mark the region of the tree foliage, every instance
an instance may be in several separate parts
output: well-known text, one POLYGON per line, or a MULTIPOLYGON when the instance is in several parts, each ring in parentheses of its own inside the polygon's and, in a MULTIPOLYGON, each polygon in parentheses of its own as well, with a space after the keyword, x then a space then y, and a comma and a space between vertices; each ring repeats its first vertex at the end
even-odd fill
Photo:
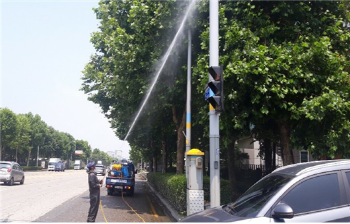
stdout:
POLYGON ((12 141, 13 142, 18 134, 18 123, 16 114, 11 111, 10 109, 6 108, 1 108, 0 111, 0 123, 1 127, 0 140, 1 147, 0 148, 0 161, 2 157, 2 152, 4 151, 7 146, 13 145, 12 141))
POLYGON ((95 47, 97 53, 92 56, 84 71, 82 91, 90 95, 88 99, 100 105, 106 116, 111 119, 112 127, 116 129, 116 134, 120 139, 128 140, 130 144, 147 149, 150 157, 154 158, 159 155, 162 147, 162 138, 167 135, 177 135, 177 153, 181 158, 178 162, 178 173, 183 172, 184 142, 183 132, 185 127, 185 100, 184 93, 186 89, 186 71, 183 67, 187 61, 187 52, 186 45, 183 39, 183 32, 179 36, 179 40, 175 44, 174 49, 166 60, 166 53, 182 20, 181 17, 189 2, 177 1, 105 1, 99 2, 99 8, 95 9, 97 18, 101 20, 100 31, 93 33, 91 40, 95 47), (150 94, 152 84, 159 76, 157 83, 150 94), (146 102, 147 93, 152 95, 146 102), (140 105, 145 105, 141 114, 140 105), (132 125, 137 121, 137 128, 132 125), (138 120, 136 121, 137 114, 139 114, 138 120), (160 70, 162 63, 164 67, 160 70))
MULTIPOLYGON (((32 113, 22 114, 16 114, 7 108, 0 108, 1 140, 1 149, 0 160, 5 160, 16 161, 24 165, 36 165, 37 155, 41 158, 59 157, 69 163, 71 160, 80 159, 84 161, 91 160, 92 152, 91 147, 87 141, 81 140, 76 140, 71 134, 58 131, 44 122, 39 115, 33 115, 32 113), (83 155, 75 155, 75 150, 83 150, 83 155)), ((101 150, 97 157, 95 154, 96 160, 103 160, 109 163, 113 159, 106 153, 101 150)))
MULTIPOLYGON (((220 9, 220 64, 224 65, 225 95, 225 109, 231 113, 224 113, 221 117, 223 127, 227 124, 231 127, 230 133, 240 129, 248 130, 249 124, 254 124, 254 136, 260 139, 269 138, 278 143, 283 150, 284 164, 293 163, 291 148, 300 148, 307 149, 316 154, 334 156, 336 150, 341 153, 347 150, 348 140, 344 137, 348 135, 349 107, 349 75, 346 69, 349 65, 348 47, 350 42, 349 31, 342 24, 347 21, 349 3, 345 2, 294 2, 228 1, 222 3, 220 9), (318 132, 314 130, 317 126, 322 129, 318 132)), ((207 80, 203 72, 206 65, 206 60, 198 60, 198 75, 203 85, 207 80)), ((203 42, 209 43, 208 30, 201 35, 203 42)), ((202 44, 204 51, 209 52, 208 44, 202 44)), ((198 58, 206 58, 208 54, 204 54, 198 58)))
MULTIPOLYGON (((323 155, 333 157, 338 154, 347 155, 349 146, 349 78, 348 71, 349 61, 348 50, 350 41, 349 30, 342 24, 347 23, 349 3, 345 1, 334 2, 248 1, 220 1, 220 28, 219 32, 220 62, 224 69, 225 112, 220 115, 221 148, 228 153, 228 157, 234 155, 234 142, 242 137, 252 135, 258 140, 267 139, 281 148, 284 164, 293 163, 292 148, 307 149, 316 156, 323 155)), ((162 64, 162 56, 170 44, 188 4, 181 1, 116 1, 102 0, 95 11, 97 18, 101 20, 100 30, 92 35, 91 41, 95 46, 96 54, 92 56, 84 71, 82 90, 89 95, 89 100, 99 104, 115 129, 117 137, 128 138, 135 158, 148 158, 150 162, 161 153, 173 154, 162 150, 176 144, 177 168, 182 166, 184 140, 182 136, 185 107, 186 82, 185 75, 187 53, 185 35, 176 44, 176 51, 171 52, 169 61, 165 63, 164 71, 158 71, 157 62, 162 64), (139 119, 129 135, 127 136, 157 71, 160 77, 139 119)), ((193 121, 193 144, 204 151, 207 147, 208 128, 207 103, 203 100, 204 88, 208 80, 209 42, 209 1, 197 2, 196 11, 186 24, 194 35, 192 47, 193 69, 193 87, 192 105, 195 105, 195 115, 193 121)))

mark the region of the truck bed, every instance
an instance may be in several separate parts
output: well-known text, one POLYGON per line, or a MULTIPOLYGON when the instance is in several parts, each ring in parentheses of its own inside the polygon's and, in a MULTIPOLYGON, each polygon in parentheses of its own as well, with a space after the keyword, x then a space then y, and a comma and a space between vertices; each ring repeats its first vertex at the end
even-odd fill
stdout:
POLYGON ((113 177, 110 176, 106 177, 106 186, 108 195, 114 194, 112 193, 115 192, 120 192, 118 193, 125 192, 129 194, 129 195, 133 195, 134 193, 134 191, 135 179, 131 177, 113 177))

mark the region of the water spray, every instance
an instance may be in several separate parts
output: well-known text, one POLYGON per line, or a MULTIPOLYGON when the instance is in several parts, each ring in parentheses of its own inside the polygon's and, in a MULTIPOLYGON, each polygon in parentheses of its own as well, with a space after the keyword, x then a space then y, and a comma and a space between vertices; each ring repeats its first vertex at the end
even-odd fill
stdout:
POLYGON ((178 37, 182 30, 186 21, 190 11, 192 10, 194 5, 196 1, 194 0, 192 0, 187 9, 183 20, 172 42, 162 60, 162 63, 158 72, 152 84, 150 89, 147 94, 145 99, 142 104, 125 138, 124 141, 126 141, 129 135, 138 119, 138 118, 144 107, 156 83, 166 63, 171 52, 177 41, 178 37))

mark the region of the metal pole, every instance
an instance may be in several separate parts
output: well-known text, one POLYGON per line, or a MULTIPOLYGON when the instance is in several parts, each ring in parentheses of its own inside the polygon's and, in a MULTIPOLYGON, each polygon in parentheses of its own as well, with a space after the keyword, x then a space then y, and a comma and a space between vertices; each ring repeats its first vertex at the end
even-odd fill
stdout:
MULTIPOLYGON (((210 208, 220 206, 220 164, 219 129, 219 114, 215 113, 215 109, 209 104, 209 126, 210 134, 209 132, 210 147, 210 208)), ((210 21, 210 43, 209 47, 210 61, 210 66, 219 66, 219 13, 219 4, 218 0, 210 0, 210 9, 209 13, 210 21)), ((209 80, 211 77, 209 74, 209 80)))
MULTIPOLYGON (((188 52, 187 71, 187 91, 186 110, 186 154, 191 148, 191 33, 189 29, 188 34, 188 52)), ((186 176, 188 173, 188 164, 186 160, 186 176)))
MULTIPOLYGON (((189 28, 188 33, 188 47, 187 80, 187 90, 186 111, 186 136, 185 134, 186 140, 186 162, 185 160, 186 167, 187 189, 187 215, 191 215, 194 210, 197 210, 194 208, 194 204, 199 205, 192 199, 194 199, 192 196, 193 192, 198 193, 198 189, 195 190, 189 187, 189 185, 190 187, 192 182, 197 182, 196 177, 192 172, 190 172, 191 165, 191 161, 189 161, 187 154, 191 149, 191 33, 189 28)), ((204 209, 204 205, 203 207, 202 211, 204 209)))

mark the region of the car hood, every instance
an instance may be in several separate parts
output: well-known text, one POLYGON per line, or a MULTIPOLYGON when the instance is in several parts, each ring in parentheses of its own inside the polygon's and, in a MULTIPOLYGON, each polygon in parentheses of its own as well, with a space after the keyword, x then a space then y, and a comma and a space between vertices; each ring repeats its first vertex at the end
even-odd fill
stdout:
POLYGON ((232 215, 223 210, 221 206, 220 207, 210 208, 198 213, 196 213, 185 218, 180 220, 180 222, 229 222, 247 220, 252 219, 250 218, 244 217, 240 217, 232 215))

